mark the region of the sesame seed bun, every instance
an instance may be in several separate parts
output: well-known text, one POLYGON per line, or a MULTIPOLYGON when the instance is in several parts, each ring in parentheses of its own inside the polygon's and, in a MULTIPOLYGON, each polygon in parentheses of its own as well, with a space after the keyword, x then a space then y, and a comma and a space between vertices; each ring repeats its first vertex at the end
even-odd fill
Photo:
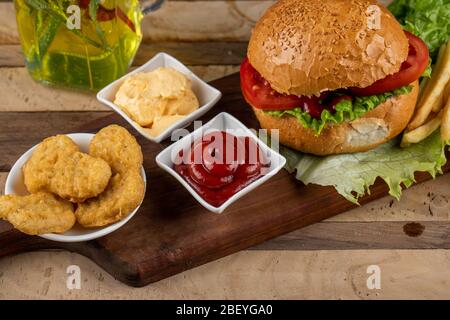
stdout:
POLYGON ((408 53, 408 41, 400 25, 387 9, 375 1, 366 0, 281 0, 266 11, 253 30, 248 49, 248 58, 253 67, 269 82, 273 89, 281 93, 311 96, 324 91, 350 87, 367 87, 376 81, 399 71, 402 62, 406 60, 408 53))
POLYGON ((319 155, 360 152, 367 151, 395 137, 402 132, 407 125, 413 115, 418 93, 418 80, 411 84, 414 88, 408 93, 391 98, 367 113, 362 117, 353 121, 335 125, 332 124, 325 127, 320 135, 316 136, 313 130, 303 127, 295 117, 287 115, 280 117, 275 117, 270 115, 259 109, 253 108, 255 114, 259 121, 262 128, 267 129, 279 129, 279 133, 280 143, 303 152, 319 155))

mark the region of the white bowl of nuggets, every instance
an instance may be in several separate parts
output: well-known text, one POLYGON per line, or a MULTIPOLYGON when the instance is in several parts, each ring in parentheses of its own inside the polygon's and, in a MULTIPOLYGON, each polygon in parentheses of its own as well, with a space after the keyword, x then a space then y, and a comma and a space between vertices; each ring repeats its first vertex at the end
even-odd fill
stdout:
POLYGON ((158 143, 169 137, 175 129, 185 127, 211 109, 221 97, 221 92, 203 81, 179 61, 166 53, 159 53, 148 62, 121 78, 115 81, 100 91, 97 95, 98 100, 119 114, 143 136, 147 139, 158 143))
POLYGON ((142 166, 143 158, 141 148, 135 138, 125 129, 117 125, 111 125, 100 130, 97 134, 79 133, 49 137, 28 151, 16 162, 6 180, 5 195, 0 197, 0 218, 8 221, 17 229, 29 235, 38 235, 46 239, 63 242, 73 242, 86 241, 101 237, 116 230, 128 222, 138 210, 144 198, 146 187, 146 176, 142 166))

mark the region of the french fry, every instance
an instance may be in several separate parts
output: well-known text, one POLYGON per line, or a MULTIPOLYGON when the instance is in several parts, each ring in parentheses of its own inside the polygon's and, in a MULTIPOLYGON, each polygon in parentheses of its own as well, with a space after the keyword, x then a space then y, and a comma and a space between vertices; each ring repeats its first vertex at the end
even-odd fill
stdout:
POLYGON ((446 87, 450 80, 450 41, 448 41, 445 46, 442 53, 440 51, 440 57, 439 55, 437 63, 439 63, 439 68, 437 72, 438 79, 436 81, 436 86, 439 87, 434 90, 438 92, 442 91, 442 97, 440 101, 441 105, 439 106, 437 100, 433 106, 433 112, 438 112, 445 104, 447 100, 444 97, 446 91, 446 87))
POLYGON ((422 98, 424 94, 424 93, 427 89, 427 86, 430 80, 430 78, 425 78, 421 80, 419 90, 419 94, 417 100, 419 103, 417 103, 416 108, 417 109, 422 98))
POLYGON ((444 101, 447 101, 449 99, 450 95, 450 81, 449 81, 446 86, 444 90, 444 101))
POLYGON ((448 43, 440 48, 438 59, 433 71, 432 77, 427 84, 413 118, 408 126, 408 130, 411 131, 421 126, 427 119, 432 111, 436 113, 443 107, 443 96, 444 88, 449 81, 450 77, 450 44, 448 43))
MULTIPOLYGON (((447 101, 445 106, 442 112, 441 129, 441 139, 444 143, 450 140, 450 98, 447 94, 447 101)), ((450 86, 446 86, 449 88, 450 86)))
POLYGON ((424 124, 418 127, 411 131, 405 132, 402 138, 401 147, 406 147, 411 144, 420 142, 425 139, 430 135, 437 129, 438 129, 441 124, 442 117, 443 115, 441 111, 433 118, 424 124))
POLYGON ((443 44, 440 48, 438 54, 437 60, 432 69, 432 71, 431 78, 427 78, 423 80, 424 83, 426 79, 426 81, 425 86, 423 91, 419 95, 420 99, 418 99, 418 104, 421 105, 423 104, 424 96, 425 96, 429 95, 432 90, 433 84, 436 80, 436 75, 437 77, 438 72, 442 67, 443 62, 444 60, 442 57, 444 56, 447 46, 447 44, 443 44))

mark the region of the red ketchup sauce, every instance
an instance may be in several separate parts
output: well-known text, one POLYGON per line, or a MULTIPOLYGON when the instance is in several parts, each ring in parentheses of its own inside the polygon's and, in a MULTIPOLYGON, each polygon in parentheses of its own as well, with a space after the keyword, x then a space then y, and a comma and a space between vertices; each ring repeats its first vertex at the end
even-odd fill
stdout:
POLYGON ((174 170, 184 178, 205 201, 216 207, 220 206, 235 194, 259 178, 263 175, 263 168, 267 168, 269 165, 266 160, 256 142, 252 139, 248 137, 237 137, 229 133, 221 131, 214 131, 193 142, 190 149, 186 152, 182 150, 177 157, 174 166, 174 170))

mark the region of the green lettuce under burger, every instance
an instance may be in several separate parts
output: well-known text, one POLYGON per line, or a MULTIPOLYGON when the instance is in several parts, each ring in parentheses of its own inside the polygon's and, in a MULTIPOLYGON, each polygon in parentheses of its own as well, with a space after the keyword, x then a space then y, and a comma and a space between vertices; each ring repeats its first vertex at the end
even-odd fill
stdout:
POLYGON ((361 196, 368 192, 378 177, 384 180, 389 188, 389 194, 397 199, 401 197, 402 186, 409 187, 414 181, 414 172, 427 172, 433 177, 442 172, 441 168, 446 163, 445 148, 440 139, 440 135, 437 130, 429 138, 405 148, 399 148, 399 138, 392 140, 372 150, 360 153, 333 155, 321 157, 295 151, 286 147, 281 146, 280 151, 287 159, 286 169, 290 172, 296 174, 296 178, 306 184, 316 184, 324 186, 332 186, 346 199, 356 204, 361 196))

